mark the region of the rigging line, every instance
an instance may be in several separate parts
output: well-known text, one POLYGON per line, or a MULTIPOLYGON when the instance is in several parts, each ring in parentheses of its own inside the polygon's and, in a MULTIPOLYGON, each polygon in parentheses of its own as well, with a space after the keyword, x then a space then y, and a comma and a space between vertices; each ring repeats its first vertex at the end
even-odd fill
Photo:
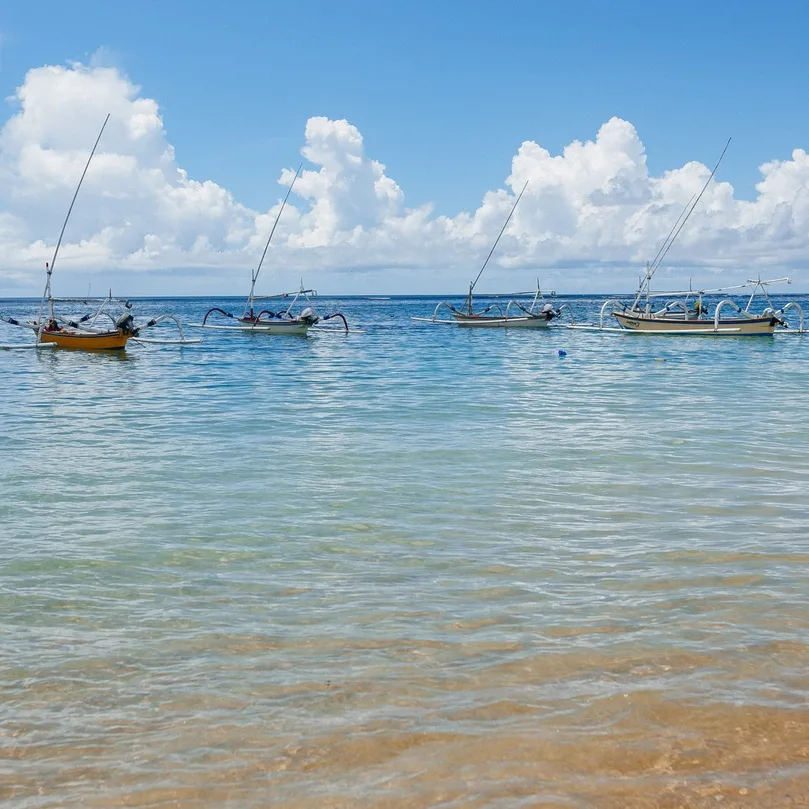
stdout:
POLYGON ((676 229, 692 202, 693 202, 696 195, 692 195, 692 196, 684 208, 683 208, 674 224, 663 242, 654 258, 649 265, 651 267, 655 266, 662 253, 671 239, 676 229))
POLYGON ((654 258, 651 262, 647 262, 645 276, 639 280, 639 286, 633 303, 631 308, 636 308, 639 304, 643 296, 644 288, 646 291, 646 297, 649 298, 650 282, 652 276, 654 272, 653 268, 663 252, 669 244, 673 234, 683 218, 696 195, 693 195, 681 211, 654 258))
POLYGON ((714 176, 733 138, 729 138, 720 156, 704 186, 694 201, 668 245, 652 267, 650 272, 654 273, 683 228, 714 176))
POLYGON ((288 199, 291 193, 295 183, 299 176, 302 168, 302 162, 298 168, 282 203, 266 243, 260 260, 252 277, 252 284, 250 296, 251 301, 253 298, 253 291, 268 249, 275 231, 288 199))
POLYGON ((66 229, 71 213, 88 169, 104 131, 110 117, 109 112, 106 117, 89 156, 75 191, 59 236, 50 265, 47 270, 46 277, 46 285, 40 309, 39 317, 40 329, 42 321, 42 314, 46 298, 50 297, 50 281, 64 233, 66 229))
POLYGON ((692 290, 694 289, 678 291, 666 291, 657 293, 653 293, 649 296, 653 298, 676 297, 686 296, 691 294, 702 295, 710 295, 723 293, 734 290, 743 289, 748 289, 752 286, 763 286, 775 283, 784 282, 790 282, 787 276, 782 278, 767 280, 750 280, 742 284, 726 286, 721 288, 692 290))
POLYGON ((522 196, 528 185, 528 180, 525 184, 516 200, 502 228, 479 272, 477 276, 470 286, 470 295, 482 274, 496 248, 498 243, 509 223, 516 208, 519 203, 522 196))

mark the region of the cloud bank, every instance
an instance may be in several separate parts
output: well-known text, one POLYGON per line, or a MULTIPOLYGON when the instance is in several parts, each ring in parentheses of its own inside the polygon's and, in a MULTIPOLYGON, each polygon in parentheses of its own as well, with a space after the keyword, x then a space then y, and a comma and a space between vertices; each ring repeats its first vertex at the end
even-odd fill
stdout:
MULTIPOLYGON (((360 131, 347 121, 313 117, 306 122, 302 155, 306 162, 273 240, 271 264, 307 278, 351 269, 374 274, 373 290, 390 289, 386 279, 427 271, 454 279, 473 277, 525 181, 530 183, 494 258, 492 269, 514 279, 514 286, 529 286, 535 274, 552 275, 559 290, 592 289, 594 277, 636 279, 645 261, 654 256, 682 209, 706 181, 711 169, 695 161, 653 177, 648 171, 644 146, 631 123, 614 117, 602 125, 592 141, 571 143, 556 156, 534 141, 525 141, 514 156, 502 188, 486 193, 475 211, 437 217, 429 206, 408 208, 402 187, 386 173, 385 165, 367 155, 360 131)), ((178 165, 155 100, 142 97, 138 87, 116 68, 76 65, 32 68, 11 100, 16 109, 0 131, 0 280, 5 286, 38 287, 88 151, 107 112, 112 116, 86 179, 59 255, 61 271, 137 273, 194 269, 214 273, 225 292, 256 263, 279 206, 256 212, 239 203, 228 190, 210 181, 193 179, 178 165)), ((669 257, 688 276, 721 272, 723 280, 744 280, 750 273, 791 272, 800 278, 809 261, 809 155, 797 148, 788 159, 763 164, 754 201, 737 200, 729 183, 712 182, 669 257)), ((295 170, 283 169, 278 180, 282 187, 291 184, 295 170)))

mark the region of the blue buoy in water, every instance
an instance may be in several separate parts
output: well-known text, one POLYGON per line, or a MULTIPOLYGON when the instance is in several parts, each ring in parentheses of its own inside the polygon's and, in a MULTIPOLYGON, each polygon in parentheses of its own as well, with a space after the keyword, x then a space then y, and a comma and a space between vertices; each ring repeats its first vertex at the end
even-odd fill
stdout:
POLYGON ((559 357, 563 357, 567 355, 567 352, 563 350, 559 349, 558 352, 559 357))

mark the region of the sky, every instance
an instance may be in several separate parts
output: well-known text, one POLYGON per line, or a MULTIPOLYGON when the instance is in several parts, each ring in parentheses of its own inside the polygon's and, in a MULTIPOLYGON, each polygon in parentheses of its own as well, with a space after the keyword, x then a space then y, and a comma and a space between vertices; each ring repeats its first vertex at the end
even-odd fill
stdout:
POLYGON ((461 292, 478 271, 523 184, 529 187, 479 286, 493 291, 532 287, 536 279, 560 292, 628 292, 694 193, 698 193, 729 136, 734 138, 716 177, 660 271, 659 284, 717 286, 753 277, 792 275, 799 288, 809 290, 809 111, 807 99, 809 4, 801 2, 742 3, 554 2, 421 2, 209 2, 205 0, 120 4, 83 0, 69 4, 10 0, 0 10, 0 223, 0 295, 37 294, 87 154, 108 111, 111 117, 65 233, 53 285, 66 295, 111 285, 120 294, 243 294, 298 163, 304 164, 268 252, 262 282, 267 293, 297 286, 301 278, 324 294, 461 292))

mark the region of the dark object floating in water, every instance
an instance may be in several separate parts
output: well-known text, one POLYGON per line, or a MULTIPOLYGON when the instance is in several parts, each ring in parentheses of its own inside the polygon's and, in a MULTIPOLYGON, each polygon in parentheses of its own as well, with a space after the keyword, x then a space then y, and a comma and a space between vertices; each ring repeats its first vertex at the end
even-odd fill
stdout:
POLYGON ((558 352, 559 357, 565 357, 567 354, 567 352, 563 350, 559 349, 558 352))

